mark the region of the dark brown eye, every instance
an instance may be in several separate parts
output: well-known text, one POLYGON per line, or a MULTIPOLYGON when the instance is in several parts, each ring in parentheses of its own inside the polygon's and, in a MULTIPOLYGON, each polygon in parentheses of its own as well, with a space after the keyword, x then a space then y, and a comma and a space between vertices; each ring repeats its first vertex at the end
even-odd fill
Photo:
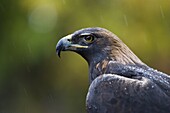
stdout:
POLYGON ((84 39, 87 43, 90 43, 94 41, 94 36, 92 36, 88 35, 90 36, 85 36, 84 39))

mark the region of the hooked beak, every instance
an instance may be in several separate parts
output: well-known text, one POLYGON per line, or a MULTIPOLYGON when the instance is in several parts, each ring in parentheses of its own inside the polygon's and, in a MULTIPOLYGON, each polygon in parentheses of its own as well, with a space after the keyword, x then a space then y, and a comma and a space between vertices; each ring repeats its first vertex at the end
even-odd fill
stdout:
POLYGON ((73 44, 71 40, 72 40, 72 34, 68 35, 59 40, 56 46, 56 52, 60 58, 60 55, 61 51, 74 51, 78 49, 79 48, 88 48, 88 46, 84 46, 77 44, 73 44))

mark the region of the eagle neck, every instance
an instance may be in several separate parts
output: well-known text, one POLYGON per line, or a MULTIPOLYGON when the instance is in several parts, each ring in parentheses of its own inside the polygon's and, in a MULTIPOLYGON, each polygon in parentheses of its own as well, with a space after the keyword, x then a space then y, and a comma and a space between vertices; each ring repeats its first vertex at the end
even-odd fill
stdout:
POLYGON ((109 58, 105 57, 107 58, 104 58, 99 61, 94 61, 90 63, 89 64, 89 77, 90 85, 92 81, 97 77, 105 73, 105 70, 109 61, 109 58))

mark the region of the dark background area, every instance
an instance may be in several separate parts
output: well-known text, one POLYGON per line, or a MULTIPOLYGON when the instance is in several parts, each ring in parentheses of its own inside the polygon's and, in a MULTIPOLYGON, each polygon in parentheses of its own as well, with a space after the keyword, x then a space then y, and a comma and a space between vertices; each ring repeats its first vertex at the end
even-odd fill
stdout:
POLYGON ((116 34, 148 65, 159 70, 170 74, 170 20, 170 0, 144 0, 140 1, 130 0, 0 0, 0 113, 85 113, 85 100, 89 85, 88 80, 88 66, 84 59, 72 52, 63 52, 60 60, 55 53, 55 47, 58 40, 64 36, 73 32, 81 28, 97 26, 106 28, 116 34))

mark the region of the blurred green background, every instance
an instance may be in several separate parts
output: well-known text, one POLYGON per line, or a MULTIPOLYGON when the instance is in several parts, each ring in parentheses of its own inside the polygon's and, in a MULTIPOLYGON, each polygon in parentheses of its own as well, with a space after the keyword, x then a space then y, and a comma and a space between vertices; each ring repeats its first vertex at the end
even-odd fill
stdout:
POLYGON ((118 35, 142 60, 150 66, 166 73, 170 73, 170 12, 170 0, 87 0, 0 0, 0 113, 85 113, 85 99, 89 84, 88 81, 88 66, 84 59, 72 52, 64 52, 61 59, 58 58, 55 52, 55 45, 60 38, 81 28, 97 26, 106 28, 118 35))

